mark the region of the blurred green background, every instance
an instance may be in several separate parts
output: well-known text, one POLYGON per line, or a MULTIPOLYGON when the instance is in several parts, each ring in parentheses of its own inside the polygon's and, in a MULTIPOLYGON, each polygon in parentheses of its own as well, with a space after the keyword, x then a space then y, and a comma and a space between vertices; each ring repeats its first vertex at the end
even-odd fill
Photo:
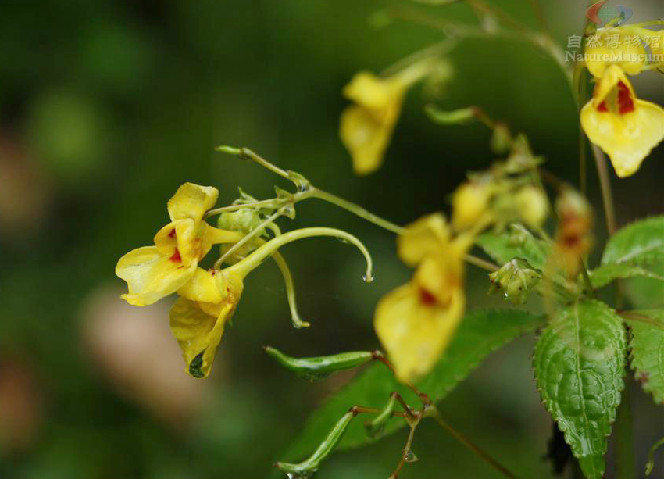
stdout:
MULTIPOLYGON (((302 203, 290 227, 325 224, 347 229, 365 241, 377 262, 375 283, 362 283, 362 259, 355 251, 330 239, 309 240, 283 249, 295 277, 302 316, 313 324, 309 330, 292 330, 282 281, 274 265, 267 263, 248 279, 242 301, 220 349, 212 378, 203 382, 186 376, 179 351, 168 330, 168 299, 150 308, 133 308, 118 299, 125 285, 113 275, 115 262, 126 251, 148 243, 166 219, 165 202, 185 180, 220 188, 220 205, 236 199, 238 186, 258 197, 269 197, 277 179, 258 167, 212 151, 217 144, 249 146, 284 168, 302 172, 315 183, 396 222, 406 223, 426 212, 448 208, 449 194, 470 169, 483 169, 490 163, 489 134, 481 125, 443 128, 428 121, 421 107, 434 99, 446 109, 476 104, 529 136, 535 151, 545 156, 549 170, 577 182, 577 115, 562 75, 548 57, 523 42, 489 40, 466 42, 450 57, 456 75, 441 96, 433 98, 422 88, 411 92, 382 170, 367 178, 352 177, 349 158, 337 138, 342 86, 360 69, 378 71, 410 53, 440 39, 440 32, 410 21, 383 22, 377 12, 396 6, 417 7, 425 18, 472 19, 469 9, 461 4, 440 9, 403 1, 277 0, 38 0, 1 2, 0 23, 0 477, 48 479, 266 477, 311 410, 349 378, 342 375, 311 386, 284 372, 263 355, 260 345, 269 344, 299 356, 378 347, 371 323, 375 301, 410 275, 396 258, 393 236, 326 204, 302 203)), ((524 338, 492 356, 441 405, 447 420, 524 477, 549 478, 551 466, 543 458, 552 425, 535 391, 530 364, 532 338, 524 338)), ((424 425, 413 447, 421 461, 405 468, 401 477, 492 478, 497 474, 434 426, 424 425)), ((614 183, 619 222, 664 212, 664 157, 661 145, 634 177, 614 183)), ((396 464, 405 436, 403 431, 366 449, 337 454, 322 467, 320 478, 385 478, 396 464)), ((635 389, 638 459, 643 464, 647 448, 664 433, 664 415, 635 389)), ((556 38, 563 44, 583 27, 584 2, 567 0, 543 5, 556 38)), ((469 271, 469 308, 501 304, 486 294, 489 285, 481 271, 469 271)), ((634 82, 641 97, 664 103, 663 77, 648 73, 634 82)), ((662 4, 651 0, 630 1, 636 20, 663 17, 662 4)), ((537 23, 526 1, 495 1, 530 26, 537 23)), ((591 175, 591 195, 598 200, 595 176, 591 175)), ((597 230, 603 227, 599 208, 597 230)))

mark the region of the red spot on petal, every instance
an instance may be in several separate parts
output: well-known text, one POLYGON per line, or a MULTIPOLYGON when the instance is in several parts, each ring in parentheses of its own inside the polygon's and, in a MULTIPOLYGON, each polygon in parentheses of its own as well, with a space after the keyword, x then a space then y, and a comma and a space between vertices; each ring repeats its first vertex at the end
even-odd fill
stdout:
POLYGON ((624 82, 619 82, 618 87, 618 109, 620 114, 624 114, 633 112, 635 108, 635 105, 630 91, 628 86, 624 82))
POLYGON ((176 248, 173 254, 169 259, 172 262, 177 263, 181 263, 182 261, 180 253, 178 249, 176 248))
POLYGON ((437 304, 437 300, 435 296, 429 291, 424 288, 419 288, 419 297, 420 303, 426 306, 432 306, 436 304, 437 304))
POLYGON ((169 232, 168 237, 171 238, 175 238, 176 236, 176 229, 174 228, 169 232))
POLYGON ((603 113, 609 112, 608 105, 607 107, 606 101, 602 101, 597 107, 597 111, 603 113))

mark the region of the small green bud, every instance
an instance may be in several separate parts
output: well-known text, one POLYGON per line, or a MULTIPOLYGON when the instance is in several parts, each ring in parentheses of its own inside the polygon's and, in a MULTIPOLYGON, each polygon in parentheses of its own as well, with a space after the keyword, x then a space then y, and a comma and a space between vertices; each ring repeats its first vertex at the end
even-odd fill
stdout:
POLYGON ((472 107, 449 111, 441 110, 432 105, 428 105, 425 110, 430 119, 437 123, 445 125, 457 125, 466 124, 472 121, 476 118, 476 109, 472 107))
POLYGON ((494 127, 491 142, 491 148, 494 153, 498 155, 503 155, 507 153, 511 149, 512 140, 510 132, 508 127, 505 124, 499 123, 494 127))
POLYGON ((299 376, 312 382, 323 379, 334 373, 345 370, 354 368, 364 364, 376 358, 376 353, 363 351, 357 352, 346 352, 335 355, 305 358, 294 358, 286 355, 276 349, 266 345, 264 349, 266 353, 277 361, 283 367, 295 373, 299 376))
POLYGON ((541 273, 529 265, 527 261, 519 258, 515 258, 501 267, 499 270, 489 275, 492 285, 489 292, 494 293, 503 290, 505 298, 515 304, 520 304, 524 303, 530 292, 537 284, 541 278, 541 273))
POLYGON ((524 135, 518 135, 512 142, 512 147, 511 152, 506 162, 503 167, 506 174, 520 174, 535 170, 543 162, 542 158, 535 156, 531 149, 527 139, 524 135))
POLYGON ((336 423, 328 435, 309 458, 299 463, 293 463, 277 462, 275 465, 278 469, 294 478, 303 479, 310 478, 318 469, 322 461, 327 458, 338 444, 353 418, 357 413, 351 409, 336 423))
POLYGON ((392 416, 394 409, 397 404, 396 394, 392 393, 384 408, 381 411, 374 419, 365 423, 365 428, 369 437, 376 437, 382 433, 387 422, 392 416))
POLYGON ((238 210, 229 212, 225 212, 218 216, 218 227, 225 230, 238 231, 248 233, 260 225, 263 220, 259 211, 252 208, 243 208, 238 210))

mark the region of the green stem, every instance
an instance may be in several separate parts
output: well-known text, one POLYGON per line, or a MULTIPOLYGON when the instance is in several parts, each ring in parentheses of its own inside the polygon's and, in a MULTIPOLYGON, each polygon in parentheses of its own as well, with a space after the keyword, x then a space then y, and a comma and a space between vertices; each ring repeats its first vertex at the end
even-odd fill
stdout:
POLYGON ((276 198, 272 198, 274 199, 270 199, 247 203, 240 204, 236 204, 209 210, 205 213, 205 219, 215 215, 221 214, 225 212, 231 212, 246 208, 269 208, 279 204, 280 200, 276 198))
POLYGON ((237 148, 225 145, 216 147, 216 151, 235 155, 242 159, 247 159, 253 161, 276 174, 290 181, 292 179, 288 172, 278 167, 265 159, 250 149, 245 147, 237 148))
POLYGON ((408 421, 410 430, 408 435, 407 440, 404 446, 400 460, 395 469, 389 477, 389 479, 397 479, 398 476, 401 470, 408 461, 409 457, 412 453, 411 449, 414 438, 415 432, 422 418, 416 418, 418 419, 408 421))
POLYGON ((262 245, 245 258, 234 265, 224 269, 223 272, 238 274, 242 277, 244 277, 260 265, 266 259, 271 256, 283 246, 289 243, 302 239, 321 236, 335 237, 352 244, 357 247, 364 256, 366 261, 366 270, 364 279, 367 283, 373 280, 373 263, 370 254, 364 245, 359 239, 347 232, 333 228, 325 227, 309 227, 286 232, 262 245))
POLYGON ((512 31, 508 30, 488 31, 445 19, 435 18, 408 9, 396 8, 391 10, 394 17, 442 30, 448 35, 462 39, 477 39, 498 38, 521 41, 525 40, 546 53, 551 57, 564 75, 568 83, 571 93, 576 101, 572 72, 566 61, 564 51, 547 35, 527 30, 512 31))
POLYGON ((464 260, 470 264, 483 269, 490 272, 494 272, 501 268, 497 265, 483 259, 476 257, 472 255, 466 255, 464 260))
POLYGON ((613 236, 616 230, 616 221, 615 212, 613 204, 612 194, 609 171, 606 158, 602 150, 598 146, 593 145, 592 149, 598 173, 600 184, 605 219, 607 231, 609 236, 613 236))
POLYGON ((285 284, 287 300, 288 302, 291 315, 291 319, 294 327, 299 329, 300 328, 309 327, 311 324, 306 321, 301 320, 297 307, 294 284, 291 272, 286 261, 279 252, 275 252, 272 256, 282 275, 285 284))
POLYGON ((374 214, 356 204, 339 197, 331 193, 313 187, 307 192, 302 193, 303 197, 301 199, 305 196, 319 199, 335 205, 352 213, 355 215, 396 234, 402 233, 403 227, 397 225, 374 214))
POLYGON ((247 243, 256 237, 269 225, 283 214, 283 208, 281 208, 254 228, 239 241, 236 243, 215 262, 214 269, 220 269, 225 260, 247 243))
POLYGON ((427 412, 427 416, 432 418, 455 439, 490 465, 506 477, 510 479, 515 479, 518 477, 504 466, 464 436, 449 425, 442 417, 434 405, 427 412))

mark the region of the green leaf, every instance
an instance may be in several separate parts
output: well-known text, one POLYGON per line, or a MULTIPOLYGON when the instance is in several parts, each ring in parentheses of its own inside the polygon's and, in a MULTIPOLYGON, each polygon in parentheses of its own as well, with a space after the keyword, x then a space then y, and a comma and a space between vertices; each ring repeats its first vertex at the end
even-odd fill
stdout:
POLYGON ((549 247, 542 241, 536 238, 524 227, 518 224, 510 225, 510 230, 508 234, 504 233, 499 234, 493 233, 486 233, 478 237, 476 244, 480 247, 492 258, 501 265, 506 263, 515 258, 521 258, 526 260, 534 267, 538 269, 543 269, 547 261, 550 251, 549 247))
POLYGON ((591 282, 594 288, 602 288, 616 279, 621 279, 637 277, 646 277, 659 280, 664 282, 664 276, 661 276, 642 267, 633 265, 628 263, 608 263, 602 265, 595 269, 589 272, 591 282))
POLYGON ((638 221, 619 230, 609 241, 605 249, 602 260, 602 264, 615 263, 622 263, 643 264, 658 261, 664 261, 664 216, 638 221))
MULTIPOLYGON (((625 291, 632 303, 637 307, 642 309, 645 308, 653 309, 658 308, 664 308, 664 282, 657 280, 651 279, 651 277, 637 277, 627 281, 625 291)), ((648 270, 659 277, 664 277, 664 263, 648 265, 648 270)))
POLYGON ((631 367, 635 372, 635 376, 641 383, 644 390, 651 393, 656 403, 664 403, 664 310, 638 310, 631 313, 633 319, 626 319, 631 329, 630 347, 631 367))
MULTIPOLYGON (((532 331, 544 323, 543 318, 523 311, 504 309, 506 310, 486 310, 470 312, 466 315, 446 353, 430 374, 418 383, 418 387, 435 401, 441 400, 461 381, 491 352, 524 333, 532 331)), ((392 392, 397 391, 411 404, 418 404, 418 400, 412 392, 396 381, 390 371, 382 364, 374 363, 337 393, 328 399, 318 410, 313 413, 303 431, 284 455, 290 459, 297 460, 311 452, 311 445, 319 443, 338 420, 352 406, 363 406, 383 409, 392 392)), ((381 435, 374 437, 368 436, 362 424, 371 417, 359 416, 349 427, 339 446, 340 449, 358 447, 391 433, 405 425, 404 420, 394 419, 387 422, 381 435)))
POLYGON ((546 407, 558 424, 586 476, 592 479, 601 479, 605 469, 604 456, 607 446, 607 438, 610 433, 624 385, 623 381, 626 351, 626 334, 621 318, 605 304, 594 300, 584 300, 561 310, 552 320, 540 336, 535 347, 534 366, 537 385, 546 407))

